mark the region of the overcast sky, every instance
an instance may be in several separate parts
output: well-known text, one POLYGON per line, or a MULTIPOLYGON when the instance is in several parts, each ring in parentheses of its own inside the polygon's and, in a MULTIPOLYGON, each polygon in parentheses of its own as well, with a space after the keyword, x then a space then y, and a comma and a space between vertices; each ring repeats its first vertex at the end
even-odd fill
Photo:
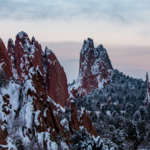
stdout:
POLYGON ((146 0, 81 0, 39 0, 41 1, 33 0, 0 0, 0 36, 7 46, 8 38, 12 38, 15 42, 15 37, 18 32, 24 31, 28 34, 30 38, 33 36, 40 42, 44 50, 46 45, 55 53, 65 70, 68 78, 68 82, 72 82, 72 80, 77 78, 79 66, 79 54, 82 46, 83 40, 89 37, 94 39, 95 46, 102 44, 106 48, 112 63, 113 67, 118 69, 128 75, 138 78, 145 78, 145 72, 148 71, 150 75, 150 8, 150 1, 146 0))

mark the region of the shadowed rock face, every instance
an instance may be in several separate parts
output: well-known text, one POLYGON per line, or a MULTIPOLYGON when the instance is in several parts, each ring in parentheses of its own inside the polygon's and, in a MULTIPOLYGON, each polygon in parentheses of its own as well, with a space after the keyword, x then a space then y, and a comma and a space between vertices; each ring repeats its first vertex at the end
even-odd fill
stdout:
POLYGON ((93 125, 91 120, 85 110, 83 110, 83 113, 80 119, 80 122, 82 122, 82 124, 87 130, 90 134, 95 136, 96 138, 97 135, 95 127, 93 125))
POLYGON ((78 120, 77 113, 76 105, 74 101, 71 101, 71 120, 69 124, 70 124, 70 129, 72 134, 74 129, 75 130, 77 130, 75 131, 79 130, 79 126, 84 126, 90 134, 95 136, 96 137, 97 135, 95 127, 93 125, 91 120, 85 110, 86 109, 81 110, 81 115, 80 120, 78 120))
POLYGON ((66 105, 68 97, 69 97, 68 91, 67 80, 66 75, 63 68, 60 64, 55 55, 51 50, 47 49, 45 51, 47 65, 46 80, 47 87, 48 91, 48 95, 53 99, 54 99, 56 103, 58 103, 62 106, 64 107, 66 105))
POLYGON ((6 74, 8 80, 10 76, 11 77, 13 74, 12 75, 12 70, 11 61, 10 61, 8 53, 4 44, 1 38, 0 39, 0 66, 4 71, 6 74))
POLYGON ((80 59, 79 74, 77 79, 76 80, 75 84, 69 87, 69 90, 72 95, 72 96, 77 97, 79 94, 82 98, 82 96, 90 93, 93 89, 102 88, 103 88, 104 85, 109 83, 113 71, 113 67, 112 66, 106 50, 102 45, 100 45, 96 48, 94 48, 93 40, 89 38, 88 37, 87 41, 85 40, 83 44, 83 46, 80 53, 80 59))

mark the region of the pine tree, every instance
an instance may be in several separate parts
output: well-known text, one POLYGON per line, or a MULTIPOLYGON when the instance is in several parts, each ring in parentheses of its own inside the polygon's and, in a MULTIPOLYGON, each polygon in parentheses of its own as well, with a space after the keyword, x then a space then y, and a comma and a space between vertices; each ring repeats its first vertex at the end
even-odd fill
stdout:
POLYGON ((18 138, 15 143, 16 146, 18 150, 24 150, 24 148, 23 143, 21 138, 18 138))
POLYGON ((7 78, 6 74, 5 73, 1 68, 0 71, 0 87, 2 87, 6 85, 7 85, 8 81, 6 78, 7 78))

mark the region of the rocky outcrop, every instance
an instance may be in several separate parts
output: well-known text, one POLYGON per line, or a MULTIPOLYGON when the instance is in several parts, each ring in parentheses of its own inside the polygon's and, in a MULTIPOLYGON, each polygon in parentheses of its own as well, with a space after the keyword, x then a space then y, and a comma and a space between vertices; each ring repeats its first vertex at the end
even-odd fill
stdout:
POLYGON ((0 125, 0 145, 7 145, 6 140, 5 140, 8 134, 4 131, 2 129, 0 125))
POLYGON ((90 93, 93 89, 102 88, 103 88, 104 85, 109 83, 112 75, 113 69, 109 58, 106 49, 101 45, 100 45, 96 48, 94 48, 94 44, 92 39, 88 38, 86 42, 86 39, 83 44, 83 46, 80 53, 80 62, 78 78, 76 80, 74 84, 69 87, 69 91, 71 96, 74 97, 82 96, 90 93))
MULTIPOLYGON (((45 82, 48 95, 57 103, 64 107, 67 103, 67 100, 69 96, 68 91, 67 80, 66 75, 63 68, 60 64, 55 55, 52 51, 46 48, 44 53, 43 51, 40 44, 36 41, 34 37, 33 36, 31 42, 28 36, 25 32, 21 31, 16 35, 15 46, 12 39, 9 39, 8 44, 8 50, 9 58, 7 58, 8 62, 9 60, 11 61, 10 65, 12 65, 12 69, 11 68, 6 70, 6 66, 5 69, 8 73, 9 70, 13 72, 13 76, 23 82, 25 81, 25 76, 27 76, 31 67, 33 67, 37 68, 37 66, 38 66, 41 72, 45 82)), ((12 72, 11 75, 12 77, 12 72)))
POLYGON ((84 126, 90 134, 95 136, 96 138, 97 136, 97 135, 95 127, 93 125, 91 120, 86 112, 86 110, 82 108, 81 111, 81 115, 79 120, 78 121, 77 112, 76 105, 74 101, 72 99, 71 102, 71 114, 70 129, 71 133, 73 133, 73 130, 77 130, 75 131, 79 130, 80 125, 81 126, 84 126))
POLYGON ((6 87, 1 88, 0 97, 0 118, 0 149, 16 149, 15 142, 19 140, 23 143, 27 143, 32 144, 32 142, 36 143, 48 149, 52 148, 57 149, 57 145, 56 143, 58 139, 57 137, 60 133, 66 140, 66 143, 69 144, 69 139, 74 130, 79 130, 80 126, 84 126, 91 135, 97 136, 96 131, 86 111, 82 111, 80 118, 78 118, 76 106, 74 101, 70 101, 71 109, 71 114, 69 110, 69 116, 66 117, 67 114, 64 108, 67 104, 69 96, 68 91, 67 80, 66 75, 63 68, 60 64, 57 58, 53 52, 46 47, 45 52, 42 51, 41 46, 33 37, 31 41, 28 36, 25 32, 21 32, 17 34, 16 39, 14 44, 12 39, 9 39, 8 44, 8 52, 6 49, 1 39, 0 40, 0 63, 8 78, 14 76, 9 82, 6 87), (63 114, 66 118, 60 119, 60 114, 63 114), (18 82, 16 79, 20 80, 22 82, 18 82), (35 141, 31 141, 34 139, 35 141))
POLYGON ((20 82, 21 81, 24 81, 25 80, 25 76, 28 75, 28 72, 30 68, 30 64, 29 51, 31 50, 30 47, 31 42, 30 41, 27 34, 25 32, 21 32, 16 35, 15 48, 15 57, 16 63, 17 73, 19 77, 20 82))
POLYGON ((27 120, 25 121, 27 122, 25 126, 26 132, 27 130, 26 134, 30 139, 30 136, 29 135, 34 132, 35 133, 48 132, 54 134, 52 135, 57 135, 58 133, 61 129, 60 122, 57 115, 53 113, 53 109, 56 113, 57 109, 51 100, 47 95, 46 88, 42 75, 39 68, 36 68, 36 70, 33 66, 29 71, 28 79, 26 81, 24 86, 23 97, 23 104, 21 110, 19 114, 22 115, 23 115, 24 112, 27 120), (29 123, 29 122, 33 124, 32 125, 30 124, 29 123), (36 129, 35 131, 33 130, 36 129))
POLYGON ((51 98, 55 100, 55 102, 59 104, 64 107, 67 103, 67 99, 69 98, 68 90, 67 81, 66 75, 63 68, 60 64, 55 55, 50 49, 45 49, 46 66, 46 74, 45 72, 47 88, 48 94, 51 98))
POLYGON ((84 126, 84 129, 85 127, 90 134, 95 136, 96 137, 97 137, 97 133, 95 127, 93 125, 91 120, 86 112, 85 108, 82 113, 82 116, 80 118, 81 125, 84 126))
POLYGON ((8 53, 4 44, 1 38, 0 39, 0 68, 2 68, 5 73, 7 77, 8 80, 9 78, 9 77, 13 76, 12 72, 12 68, 8 53))
POLYGON ((150 102, 150 94, 149 81, 148 73, 146 73, 146 96, 144 102, 147 106, 150 102))
POLYGON ((38 65, 39 67, 39 68, 42 74, 43 74, 43 69, 42 60, 43 62, 42 51, 43 53, 41 46, 38 42, 39 41, 36 41, 34 37, 32 37, 31 44, 31 51, 29 56, 30 58, 30 63, 32 68, 34 65, 35 69, 38 65))
POLYGON ((69 132, 67 135, 63 130, 63 128, 60 123, 58 116, 61 106, 56 104, 53 100, 49 98, 46 91, 46 87, 40 69, 32 67, 29 71, 28 77, 26 77, 24 85, 21 86, 13 81, 10 82, 7 88, 1 89, 0 100, 1 101, 0 106, 0 114, 1 118, 0 123, 0 139, 1 149, 13 149, 14 144, 12 142, 12 136, 15 143, 17 139, 22 139, 22 141, 26 143, 31 143, 32 139, 36 139, 36 142, 48 148, 46 149, 51 149, 50 146, 53 143, 55 143, 58 133, 61 132, 64 137, 69 137, 69 132), (12 146, 9 148, 7 147, 12 146))
POLYGON ((18 76, 16 66, 15 52, 15 46, 12 39, 10 39, 8 40, 8 44, 7 48, 9 57, 11 62, 13 75, 17 80, 18 78, 18 76))
POLYGON ((77 130, 75 131, 79 130, 80 122, 78 120, 77 116, 77 112, 76 105, 74 101, 72 101, 70 102, 71 106, 71 116, 70 127, 72 134, 74 129, 75 130, 77 130))
POLYGON ((31 42, 29 38, 28 39, 28 35, 24 32, 22 31, 17 34, 15 44, 15 57, 17 72, 19 76, 20 81, 24 81, 26 75, 28 75, 29 69, 34 66, 35 67, 39 66, 40 69, 43 74, 42 57, 42 52, 41 45, 36 41, 34 37, 33 37, 31 42))

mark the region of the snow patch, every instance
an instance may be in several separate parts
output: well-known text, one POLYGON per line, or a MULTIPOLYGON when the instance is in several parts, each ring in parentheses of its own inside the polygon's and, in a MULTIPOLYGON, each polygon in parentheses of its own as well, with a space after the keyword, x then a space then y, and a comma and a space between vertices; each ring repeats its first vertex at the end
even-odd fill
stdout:
POLYGON ((23 38, 24 35, 28 36, 27 35, 27 33, 23 31, 20 32, 16 35, 19 36, 20 39, 23 38))
POLYGON ((62 141, 61 144, 61 149, 64 150, 69 150, 69 149, 65 142, 62 141))
POLYGON ((61 120, 60 124, 68 131, 69 131, 69 127, 68 120, 65 118, 61 120))
POLYGON ((40 124, 38 120, 39 115, 41 111, 40 110, 36 110, 38 111, 35 111, 35 119, 34 120, 36 125, 39 126, 40 124))

